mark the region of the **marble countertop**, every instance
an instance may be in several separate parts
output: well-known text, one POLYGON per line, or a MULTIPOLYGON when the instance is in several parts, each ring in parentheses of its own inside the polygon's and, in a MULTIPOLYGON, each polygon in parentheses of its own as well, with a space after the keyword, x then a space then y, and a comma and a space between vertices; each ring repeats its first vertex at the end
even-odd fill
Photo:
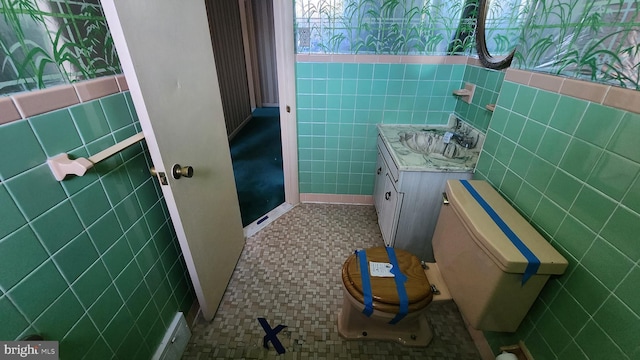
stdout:
POLYGON ((412 125, 397 125, 377 124, 378 130, 382 139, 387 146, 394 161, 398 165, 398 169, 402 171, 423 171, 446 172, 469 172, 474 170, 483 141, 483 137, 481 133, 482 138, 473 149, 460 148, 460 153, 453 159, 434 152, 427 155, 416 152, 404 145, 401 141, 401 136, 408 133, 426 131, 433 131, 444 134, 447 131, 453 131, 452 129, 444 126, 412 125))

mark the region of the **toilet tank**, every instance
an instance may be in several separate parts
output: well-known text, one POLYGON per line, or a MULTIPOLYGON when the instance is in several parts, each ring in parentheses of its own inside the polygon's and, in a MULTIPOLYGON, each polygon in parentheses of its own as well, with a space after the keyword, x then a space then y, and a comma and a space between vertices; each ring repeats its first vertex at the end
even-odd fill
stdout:
POLYGON ((514 332, 518 327, 550 276, 563 274, 568 265, 566 259, 560 254, 514 209, 484 180, 448 180, 446 187, 446 200, 441 209, 432 241, 435 260, 456 304, 467 321, 476 329, 489 331, 514 332), (540 261, 538 269, 531 270, 532 255, 540 261))

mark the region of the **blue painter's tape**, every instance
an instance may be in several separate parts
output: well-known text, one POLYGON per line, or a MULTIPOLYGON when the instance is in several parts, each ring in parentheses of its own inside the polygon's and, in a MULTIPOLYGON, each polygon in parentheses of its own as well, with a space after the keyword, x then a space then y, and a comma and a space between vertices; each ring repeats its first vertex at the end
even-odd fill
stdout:
POLYGON ((522 241, 509 227, 491 207, 473 187, 467 180, 459 180, 462 184, 487 213, 500 229, 521 253, 526 258, 528 263, 522 278, 522 285, 524 285, 531 277, 537 273, 540 265, 540 260, 535 255, 522 241))
POLYGON ((385 247, 392 267, 390 271, 394 276, 394 278, 399 298, 399 311, 393 319, 388 324, 395 324, 401 320, 407 315, 408 311, 408 297, 404 283, 407 281, 407 276, 403 274, 400 270, 396 255, 394 249, 391 247, 385 247))
POLYGON ((286 352, 284 347, 277 337, 277 334, 282 330, 288 326, 283 325, 279 325, 272 329, 265 318, 258 318, 259 322, 266 334, 263 338, 263 347, 268 349, 268 342, 271 341, 278 354, 282 354, 286 352))
POLYGON ((365 250, 356 251, 356 256, 359 260, 361 276, 363 290, 364 304, 364 308, 362 312, 368 317, 372 316, 373 310, 373 300, 371 287, 369 274, 368 263, 365 250))

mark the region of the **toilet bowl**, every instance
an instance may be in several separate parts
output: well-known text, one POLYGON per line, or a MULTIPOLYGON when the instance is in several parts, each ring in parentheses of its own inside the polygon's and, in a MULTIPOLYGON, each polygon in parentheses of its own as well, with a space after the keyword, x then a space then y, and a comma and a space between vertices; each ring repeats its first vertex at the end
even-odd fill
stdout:
POLYGON ((436 263, 426 264, 425 270, 417 257, 404 250, 381 247, 360 250, 348 257, 342 267, 343 305, 338 316, 338 332, 345 339, 367 339, 392 340, 408 346, 427 346, 433 336, 426 314, 429 303, 453 299, 464 318, 473 329, 514 333, 550 276, 563 274, 568 265, 567 260, 560 254, 514 209, 487 182, 478 180, 448 180, 442 206, 432 241, 436 263), (392 268, 391 273, 381 278, 379 269, 382 265, 392 268), (434 283, 439 291, 433 294, 431 287, 434 283))
POLYGON ((419 259, 405 250, 380 247, 375 247, 358 251, 347 258, 342 267, 343 305, 338 316, 338 331, 341 336, 348 339, 392 340, 407 346, 427 346, 433 337, 426 315, 426 311, 433 298, 429 282, 419 259), (369 268, 363 280, 360 261, 365 258, 367 263, 391 265, 394 261, 390 260, 389 251, 393 252, 399 271, 407 278, 401 285, 406 293, 405 302, 406 310, 402 310, 401 297, 396 280, 397 273, 392 276, 378 276, 369 268), (369 282, 370 300, 369 314, 367 314, 366 305, 367 281, 369 282))

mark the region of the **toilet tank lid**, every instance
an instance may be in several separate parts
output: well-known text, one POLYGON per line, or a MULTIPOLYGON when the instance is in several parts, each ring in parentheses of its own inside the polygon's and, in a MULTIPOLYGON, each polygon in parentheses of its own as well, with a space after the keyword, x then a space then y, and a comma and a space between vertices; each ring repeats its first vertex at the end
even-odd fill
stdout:
MULTIPOLYGON (((464 186, 460 180, 448 180, 446 190, 451 205, 472 235, 477 244, 489 255, 503 271, 511 273, 524 273, 528 263, 527 259, 505 234, 487 212, 464 186)), ((566 259, 523 218, 489 183, 483 180, 470 180, 469 183, 506 225, 541 262, 536 274, 563 274, 569 264, 566 259)))

